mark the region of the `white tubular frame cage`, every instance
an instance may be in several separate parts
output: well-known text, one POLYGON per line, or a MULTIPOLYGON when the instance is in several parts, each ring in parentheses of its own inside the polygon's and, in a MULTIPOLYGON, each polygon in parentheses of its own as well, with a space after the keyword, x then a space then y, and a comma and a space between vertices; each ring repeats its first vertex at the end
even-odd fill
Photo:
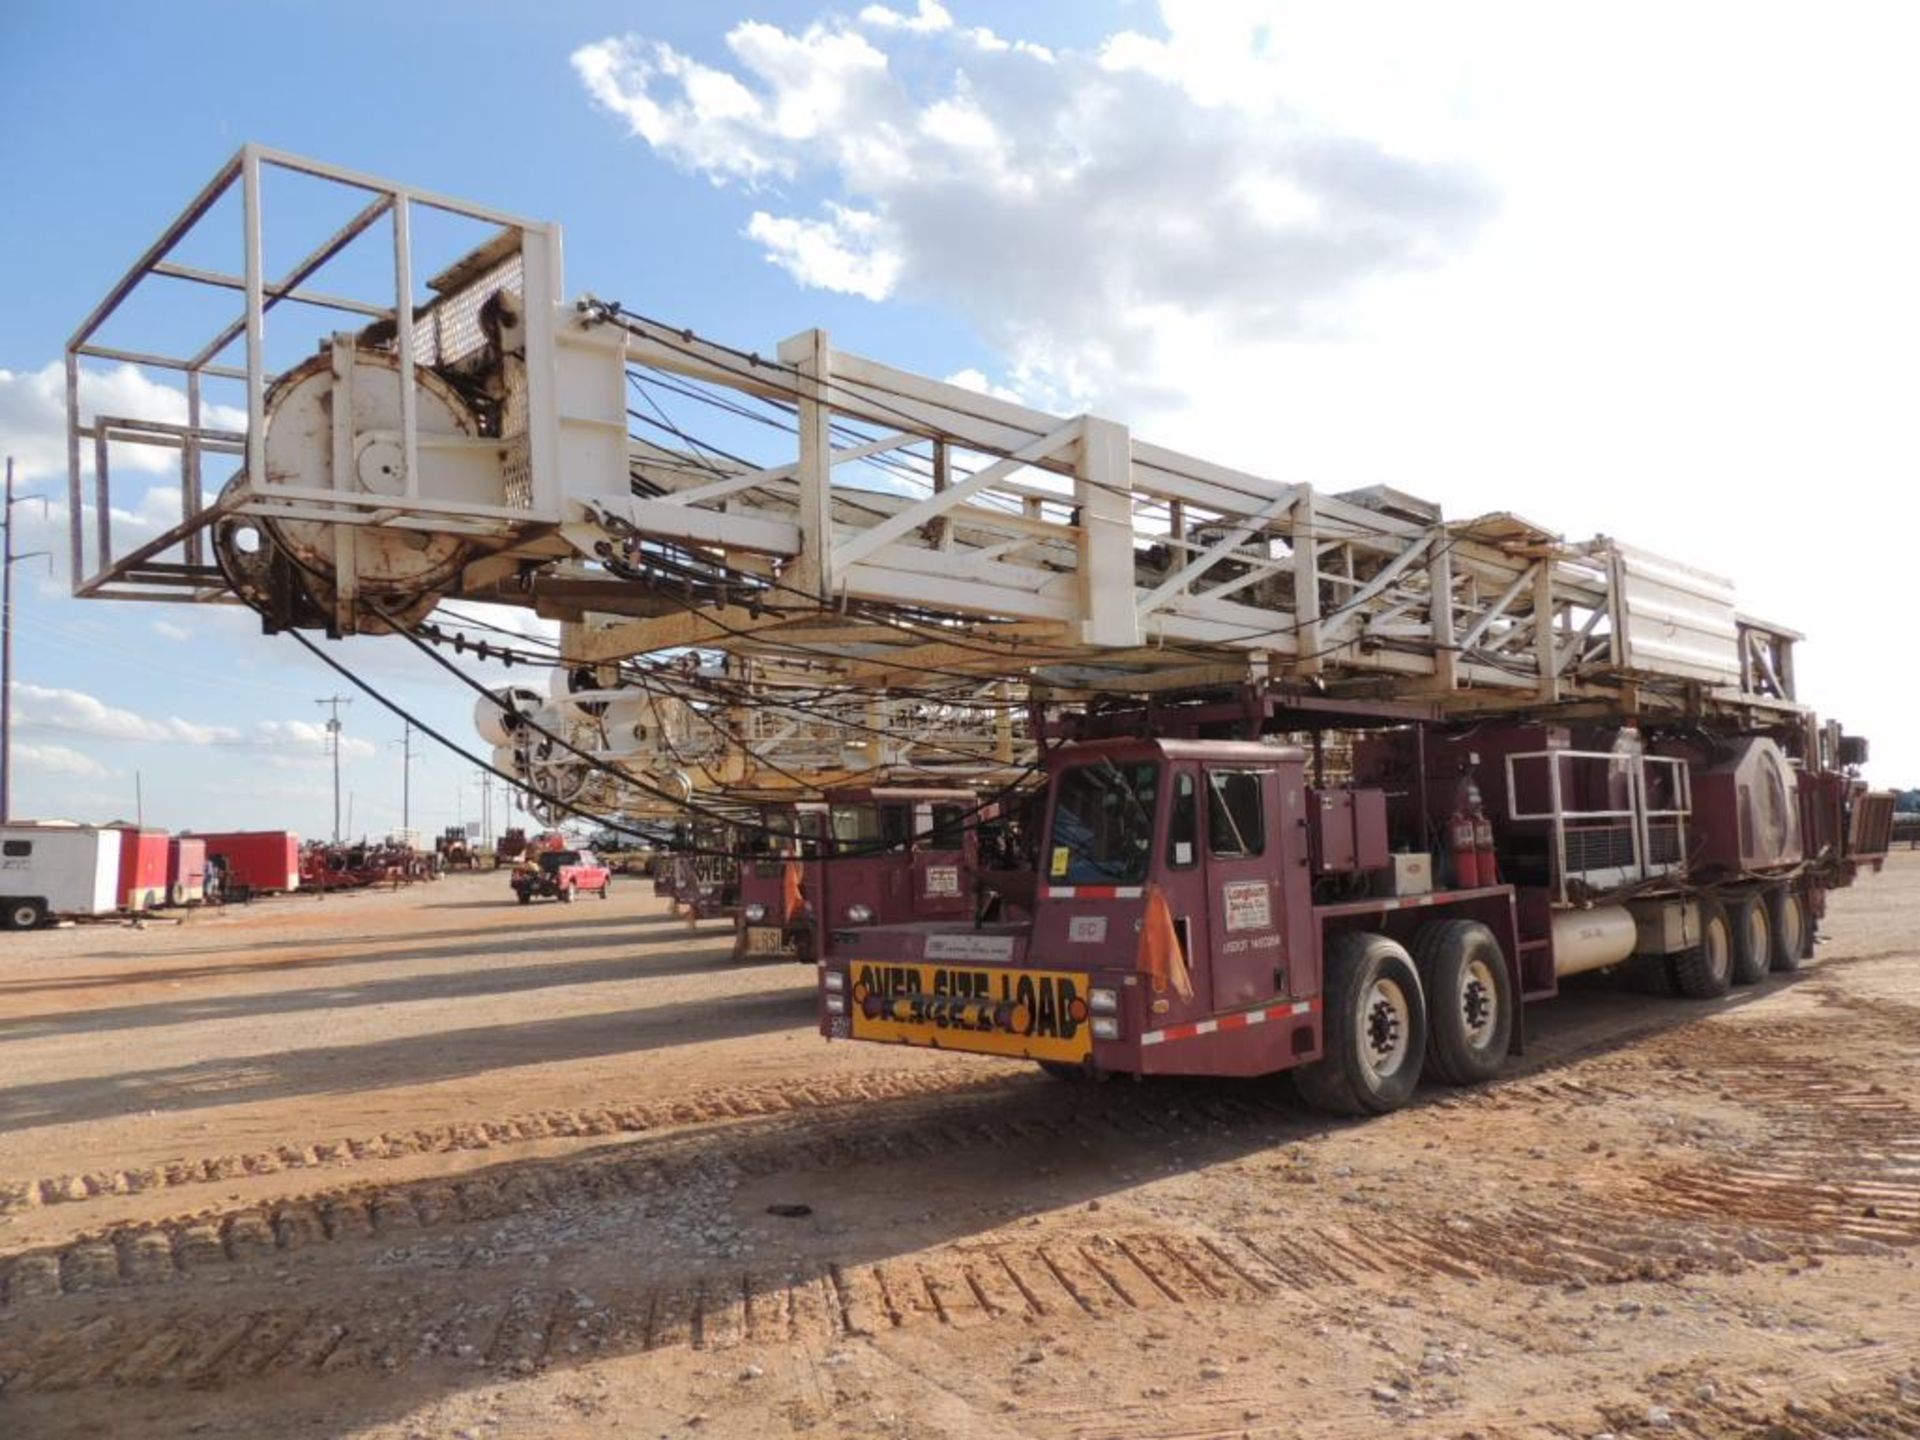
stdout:
POLYGON ((1593 891, 1610 890, 1669 875, 1683 874, 1688 866, 1687 823, 1691 813, 1690 771, 1686 761, 1673 757, 1556 748, 1506 755, 1505 764, 1509 822, 1546 824, 1551 837, 1552 887, 1560 904, 1579 898, 1569 893, 1576 882, 1593 891), (1569 762, 1622 767, 1628 780, 1628 805, 1622 809, 1569 809, 1566 804, 1569 762), (1519 800, 1520 767, 1535 764, 1544 766, 1548 804, 1545 810, 1522 810, 1519 800), (1622 862, 1608 854, 1613 863, 1587 865, 1581 838, 1594 835, 1604 839, 1622 835, 1629 840, 1629 856, 1622 862), (1649 808, 1648 767, 1664 767, 1673 804, 1662 808, 1649 808))
MULTIPOLYGON (((844 696, 1002 684, 1008 704, 1272 681, 1340 699, 1421 701, 1438 714, 1516 713, 1583 702, 1636 712, 1723 713, 1766 724, 1805 714, 1793 693, 1792 632, 1738 615, 1730 582, 1602 537, 1575 544, 1509 512, 1449 521, 1434 503, 1386 486, 1332 494, 1148 443, 1113 418, 1051 413, 834 348, 823 330, 805 330, 766 352, 737 349, 591 298, 564 301, 560 227, 249 143, 231 159, 115 285, 66 347, 72 575, 77 595, 108 598, 264 604, 262 585, 234 579, 232 535, 243 520, 279 555, 297 551, 305 597, 269 623, 352 633, 410 626, 445 598, 520 605, 562 622, 565 663, 592 666, 679 650, 793 666, 844 696), (106 332, 136 291, 151 283, 239 293, 238 313, 193 350, 121 349, 106 332), (788 437, 757 459, 725 454, 668 424, 669 444, 642 437, 635 395, 654 383, 718 408, 761 407, 788 437), (179 452, 179 521, 117 551, 114 452, 129 443, 179 452), (185 416, 87 414, 82 364, 91 360, 154 368, 184 379, 185 416), (319 225, 293 264, 268 272, 268 195, 284 182, 358 207, 344 223, 319 225), (450 359, 441 328, 505 287, 511 269, 512 326, 450 359), (221 270, 174 258, 213 239, 215 207, 238 195, 237 262, 221 270), (439 557, 412 594, 387 564, 408 545, 439 557), (488 383, 484 425, 428 423, 488 383), (482 237, 445 258, 428 253, 447 216, 482 237), (242 419, 218 425, 207 386, 240 387, 242 419), (386 420, 356 399, 375 378, 397 397, 386 420), (696 600, 659 576, 706 576, 696 600), (368 447, 382 454, 380 485, 367 480, 368 447)), ((634 766, 674 766, 665 753, 631 756, 634 766)), ((311 206, 276 208, 302 227, 311 206)), ((793 726, 768 744, 798 745, 793 726)))

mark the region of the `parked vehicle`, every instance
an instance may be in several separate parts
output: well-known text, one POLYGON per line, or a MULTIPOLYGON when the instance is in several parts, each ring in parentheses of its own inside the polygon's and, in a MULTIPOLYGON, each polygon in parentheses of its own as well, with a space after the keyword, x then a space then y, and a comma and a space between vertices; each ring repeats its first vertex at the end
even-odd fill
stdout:
POLYGON ((539 852, 516 868, 510 883, 519 903, 525 904, 537 897, 551 897, 570 904, 579 893, 598 893, 603 900, 610 895, 610 869, 588 850, 548 849, 539 852))
POLYGON ((163 830, 123 826, 113 827, 121 843, 119 907, 131 911, 140 911, 165 905, 169 898, 169 835, 163 830))
POLYGON ((173 837, 169 843, 167 890, 168 904, 178 906, 199 904, 207 899, 208 862, 205 843, 201 838, 173 837))
MULTIPOLYGON (((1828 893, 1883 860, 1891 803, 1852 776, 1865 741, 1799 722, 1759 735, 1690 723, 1651 730, 1614 722, 1421 725, 1355 712, 1376 727, 1355 745, 1357 785, 1310 785, 1304 750, 1244 740, 1149 738, 1123 714, 1102 720, 1119 734, 1085 737, 1051 750, 1041 859, 1030 921, 932 921, 924 909, 890 924, 881 905, 843 900, 840 860, 828 867, 829 924, 820 975, 821 1026, 826 1035, 1029 1058, 1058 1074, 1258 1075, 1290 1068, 1304 1097, 1336 1113, 1380 1113, 1404 1104, 1422 1076, 1460 1085, 1488 1079, 1523 1041, 1522 1004, 1555 995, 1567 976, 1622 966, 1646 971, 1684 995, 1708 999, 1804 962, 1828 893)), ((1282 696, 1245 701, 1241 734, 1298 726, 1282 696)))
POLYGON ((210 863, 218 857, 227 899, 242 900, 257 895, 286 892, 300 889, 301 861, 299 836, 287 831, 246 831, 242 832, 200 832, 194 837, 204 842, 210 863))
POLYGON ((34 929, 58 917, 111 915, 120 908, 120 866, 123 841, 119 830, 48 822, 0 825, 0 924, 9 929, 34 929))

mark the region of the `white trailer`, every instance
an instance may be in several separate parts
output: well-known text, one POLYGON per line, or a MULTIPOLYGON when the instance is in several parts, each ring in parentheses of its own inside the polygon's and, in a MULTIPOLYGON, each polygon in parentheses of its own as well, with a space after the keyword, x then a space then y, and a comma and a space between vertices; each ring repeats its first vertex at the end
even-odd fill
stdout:
POLYGON ((120 908, 118 890, 122 841, 120 830, 54 822, 0 824, 0 924, 9 929, 33 929, 56 917, 113 914, 120 908))

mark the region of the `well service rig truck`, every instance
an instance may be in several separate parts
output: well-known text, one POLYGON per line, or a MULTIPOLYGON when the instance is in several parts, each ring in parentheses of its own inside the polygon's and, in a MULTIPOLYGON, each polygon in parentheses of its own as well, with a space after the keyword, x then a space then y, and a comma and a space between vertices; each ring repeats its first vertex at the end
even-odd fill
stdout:
POLYGON ((1385 487, 1331 494, 1151 444, 1108 417, 1056 415, 882 364, 806 330, 767 352, 737 349, 562 286, 559 227, 248 144, 156 239, 75 333, 67 352, 71 570, 80 596, 249 604, 270 632, 397 635, 438 657, 471 644, 437 608, 449 600, 521 606, 560 623, 556 687, 495 728, 496 762, 561 810, 606 813, 632 794, 710 814, 845 786, 1011 779, 1042 746, 1046 789, 1034 874, 973 877, 1026 902, 952 917, 863 922, 823 883, 819 1018, 828 1035, 1024 1057, 1070 1073, 1252 1074, 1291 1068, 1308 1096, 1338 1110, 1381 1111, 1403 1101, 1420 1076, 1475 1081, 1523 1041, 1522 1006, 1578 972, 1637 964, 1698 995, 1804 959, 1827 894, 1885 851, 1891 802, 1857 780, 1865 743, 1817 720, 1795 691, 1792 631, 1741 614, 1729 582, 1604 538, 1574 543, 1512 513, 1448 519, 1434 503, 1385 487), (129 444, 178 456, 180 519, 154 536, 116 537, 113 517, 140 508, 111 462, 129 444), (230 322, 201 339, 128 337, 147 286, 195 286, 240 297, 230 322), (128 363, 184 394, 185 416, 92 414, 80 404, 85 367, 128 363), (1335 731, 1352 747, 1352 783, 1330 785, 1308 744, 1335 731), (339 220, 284 256, 267 253, 331 204, 339 220), (786 436, 776 453, 745 457, 745 431, 786 436), (268 219, 282 186, 300 192, 288 216, 268 219))

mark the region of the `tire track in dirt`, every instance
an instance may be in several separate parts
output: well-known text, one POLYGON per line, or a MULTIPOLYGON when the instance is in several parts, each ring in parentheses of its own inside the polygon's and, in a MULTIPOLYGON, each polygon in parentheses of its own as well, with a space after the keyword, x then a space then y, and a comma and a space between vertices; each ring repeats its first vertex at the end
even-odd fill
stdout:
POLYGON ((1689 1254, 1673 1254, 1671 1227, 1627 1225, 1569 1248, 1554 1216, 1520 1213, 1470 1230, 1326 1226, 1263 1230, 1139 1229, 1089 1232, 1030 1241, 975 1241, 917 1255, 846 1265, 825 1262, 763 1270, 719 1270, 648 1285, 510 1285, 487 1299, 437 1291, 433 1276, 394 1294, 332 1304, 208 1293, 205 1305, 177 1304, 0 1327, 0 1393, 54 1392, 96 1385, 195 1385, 293 1373, 393 1373, 419 1364, 442 1363, 514 1375, 611 1353, 826 1344, 842 1338, 937 1327, 961 1330, 1028 1321, 1098 1324, 1127 1313, 1172 1310, 1201 1314, 1278 1302, 1296 1316, 1344 1290, 1425 1280, 1502 1280, 1535 1286, 1648 1279, 1646 1265, 1720 1266, 1788 1258, 1786 1253, 1753 1255, 1737 1232, 1686 1237, 1689 1254))
POLYGON ((679 1100, 605 1104, 582 1110, 541 1110, 489 1120, 468 1120, 422 1129, 278 1147, 274 1149, 171 1162, 159 1166, 68 1174, 34 1180, 0 1181, 0 1216, 41 1205, 57 1205, 306 1169, 336 1171, 344 1165, 428 1154, 491 1150, 546 1139, 642 1134, 701 1124, 991 1087, 1006 1077, 964 1064, 928 1069, 880 1071, 810 1080, 804 1083, 778 1082, 713 1090, 679 1100))

